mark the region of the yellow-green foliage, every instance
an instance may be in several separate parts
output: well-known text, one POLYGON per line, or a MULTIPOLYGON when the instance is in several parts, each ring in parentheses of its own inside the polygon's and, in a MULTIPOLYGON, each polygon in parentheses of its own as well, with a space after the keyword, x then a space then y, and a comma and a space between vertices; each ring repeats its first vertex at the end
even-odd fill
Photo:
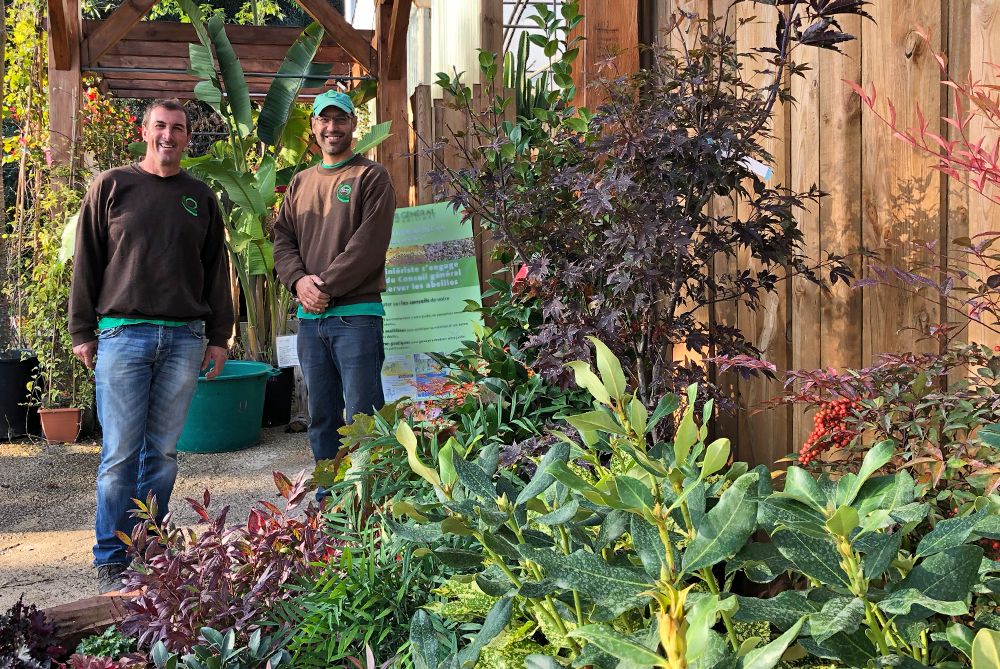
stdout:
POLYGON ((498 598, 488 595, 482 591, 474 581, 463 582, 460 577, 454 577, 432 592, 448 600, 444 602, 431 602, 425 607, 443 618, 461 622, 482 621, 498 598))

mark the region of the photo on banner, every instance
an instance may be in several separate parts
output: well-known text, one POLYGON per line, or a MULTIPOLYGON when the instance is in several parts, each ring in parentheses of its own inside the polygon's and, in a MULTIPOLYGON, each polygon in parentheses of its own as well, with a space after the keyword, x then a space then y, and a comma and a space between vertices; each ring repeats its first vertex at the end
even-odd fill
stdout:
POLYGON ((474 337, 473 325, 481 323, 479 314, 465 311, 467 300, 482 302, 475 249, 471 224, 461 224, 461 216, 447 203, 397 209, 386 264, 386 291, 382 297, 385 310, 384 337, 386 358, 382 374, 385 400, 391 402, 406 396, 419 400, 431 398, 446 373, 427 353, 450 353, 474 337))

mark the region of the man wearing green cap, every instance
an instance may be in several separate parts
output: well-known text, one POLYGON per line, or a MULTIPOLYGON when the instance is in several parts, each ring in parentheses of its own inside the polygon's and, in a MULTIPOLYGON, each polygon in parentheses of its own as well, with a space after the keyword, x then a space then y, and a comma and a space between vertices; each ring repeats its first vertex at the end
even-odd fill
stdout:
POLYGON ((279 280, 299 299, 298 359, 308 389, 310 418, 309 441, 316 462, 336 457, 340 444, 339 429, 357 413, 372 413, 384 405, 380 371, 384 360, 381 293, 385 290, 385 263, 395 208, 395 195, 386 168, 352 151, 353 134, 357 124, 354 105, 347 94, 329 90, 314 99, 310 126, 322 153, 322 162, 297 174, 290 183, 274 226, 274 259, 279 280))

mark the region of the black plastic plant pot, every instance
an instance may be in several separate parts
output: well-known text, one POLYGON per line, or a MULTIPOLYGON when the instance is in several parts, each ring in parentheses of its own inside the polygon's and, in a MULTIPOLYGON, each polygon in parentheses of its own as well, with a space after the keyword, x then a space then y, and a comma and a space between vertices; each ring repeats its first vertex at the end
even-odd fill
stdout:
POLYGON ((0 352, 0 439, 11 439, 40 433, 40 428, 37 411, 34 407, 29 407, 30 392, 28 388, 29 382, 35 377, 38 360, 31 351, 16 349, 0 352))
POLYGON ((280 374, 268 378, 266 386, 262 422, 262 427, 274 427, 288 424, 291 420, 292 400, 295 385, 293 368, 289 367, 280 370, 280 374))

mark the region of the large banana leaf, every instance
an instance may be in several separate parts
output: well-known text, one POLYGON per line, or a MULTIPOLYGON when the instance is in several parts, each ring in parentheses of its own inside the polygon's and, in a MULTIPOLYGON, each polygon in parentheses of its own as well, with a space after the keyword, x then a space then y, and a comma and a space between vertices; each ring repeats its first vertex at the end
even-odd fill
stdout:
POLYGON ((190 65, 188 73, 203 80, 211 80, 216 78, 215 62, 211 51, 211 47, 201 44, 189 43, 189 52, 190 65))
POLYGON ((311 73, 310 67, 324 36, 324 29, 316 22, 307 26, 289 49, 278 71, 279 76, 274 79, 266 95, 258 120, 258 137, 267 144, 274 145, 278 140, 306 76, 311 73))
POLYGON ((231 112, 239 134, 244 137, 252 133, 253 126, 251 105, 248 88, 244 74, 238 58, 225 32, 223 19, 219 15, 215 15, 208 21, 208 32, 214 46, 219 65, 226 94, 231 112))
MULTIPOLYGON (((293 172, 301 161, 303 156, 309 147, 311 139, 310 111, 300 106, 293 106, 289 118, 284 127, 281 134, 279 157, 281 162, 292 166, 293 172)), ((283 180, 279 177, 278 184, 287 185, 289 177, 283 180)))
POLYGON ((249 276, 264 275, 270 275, 274 268, 273 244, 268 240, 262 225, 260 217, 246 210, 240 210, 235 220, 234 232, 240 239, 239 257, 249 276))
POLYGON ((330 63, 314 63, 310 64, 307 70, 307 75, 304 81, 303 86, 307 88, 318 88, 324 86, 331 73, 334 65, 330 63))
POLYGON ((205 26, 203 16, 200 8, 194 0, 178 0, 178 4, 183 12, 189 19, 193 27, 200 42, 207 47, 211 47, 211 41, 205 26))
POLYGON ((226 193, 230 200, 248 213, 252 213, 259 217, 265 214, 266 208, 252 177, 248 174, 234 169, 231 165, 216 161, 210 161, 197 165, 197 171, 219 185, 226 193))
POLYGON ((363 154, 376 147, 391 136, 391 121, 386 121, 374 126, 360 139, 355 144, 354 151, 359 154, 363 154))
POLYGON ((225 113, 222 105, 223 99, 222 92, 212 80, 199 81, 195 86, 194 92, 197 99, 207 103, 218 113, 224 117, 225 113))
POLYGON ((267 207, 272 206, 275 200, 276 166, 274 157, 268 154, 263 157, 255 175, 255 181, 262 200, 267 207))

